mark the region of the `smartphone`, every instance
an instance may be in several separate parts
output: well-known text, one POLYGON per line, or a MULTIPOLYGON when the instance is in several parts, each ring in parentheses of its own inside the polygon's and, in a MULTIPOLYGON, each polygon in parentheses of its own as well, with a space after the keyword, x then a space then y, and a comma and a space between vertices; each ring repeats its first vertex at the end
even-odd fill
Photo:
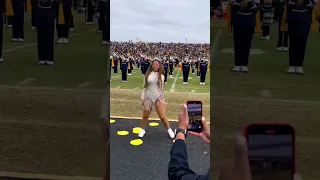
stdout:
POLYGON ((202 132, 203 127, 202 120, 202 102, 200 101, 187 101, 187 105, 188 111, 189 120, 188 131, 198 132, 202 132))
POLYGON ((295 172, 295 133, 294 129, 291 125, 287 124, 249 124, 245 129, 245 135, 247 139, 248 143, 248 155, 252 176, 252 180, 292 180, 295 172))

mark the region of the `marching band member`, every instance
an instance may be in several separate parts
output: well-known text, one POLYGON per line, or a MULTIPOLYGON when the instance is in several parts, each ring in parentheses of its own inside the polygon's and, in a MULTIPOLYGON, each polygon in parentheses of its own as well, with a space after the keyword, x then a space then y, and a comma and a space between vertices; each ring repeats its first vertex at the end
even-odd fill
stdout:
POLYGON ((134 62, 133 57, 130 57, 128 61, 128 75, 131 76, 132 75, 133 67, 133 60, 134 62))
POLYGON ((208 60, 206 59, 202 59, 202 61, 200 63, 200 85, 205 85, 206 74, 209 67, 208 66, 208 60))
POLYGON ((68 38, 69 38, 70 23, 70 19, 72 15, 73 11, 73 0, 63 0, 59 5, 59 6, 57 9, 57 23, 56 27, 58 36, 58 40, 55 42, 58 44, 68 44, 69 42, 68 38))
POLYGON ((169 77, 173 77, 174 65, 174 61, 173 57, 170 57, 169 62, 169 77))
POLYGON ((2 52, 3 50, 3 35, 4 21, 3 23, 5 10, 6 5, 6 1, 1 1, 0 4, 0 63, 3 62, 2 52))
POLYGON ((89 25, 93 25, 94 9, 95 9, 94 7, 96 6, 93 6, 97 3, 93 2, 93 0, 84 0, 85 12, 85 24, 89 25))
POLYGON ((262 35, 261 39, 264 40, 269 40, 270 38, 270 27, 273 23, 274 10, 273 5, 273 0, 261 0, 261 11, 262 27, 261 26, 262 31, 262 35))
POLYGON ((181 70, 183 73, 183 84, 186 85, 188 84, 188 81, 189 73, 191 70, 189 61, 186 57, 181 63, 181 70))
POLYGON ((37 22, 36 26, 37 28, 38 50, 38 64, 42 65, 46 64, 47 65, 53 65, 54 63, 54 29, 55 23, 56 11, 61 3, 61 0, 39 0, 38 2, 37 13, 37 22))
POLYGON ((122 82, 125 82, 126 84, 127 80, 127 71, 128 73, 127 69, 128 71, 128 66, 129 62, 128 57, 123 57, 125 58, 121 58, 123 59, 121 63, 121 68, 122 78, 122 82))
POLYGON ((278 34, 277 51, 288 51, 288 32, 281 29, 281 24, 283 24, 283 16, 285 5, 285 0, 275 0, 274 3, 275 9, 275 13, 276 19, 278 23, 278 34))
POLYGON ((163 62, 164 72, 164 83, 166 84, 167 83, 167 79, 168 71, 169 63, 168 58, 167 60, 165 56, 162 61, 163 62))
POLYGON ((234 45, 234 61, 235 65, 232 71, 239 72, 249 72, 248 65, 251 46, 253 34, 254 34, 256 25, 257 17, 256 15, 260 5, 260 0, 230 0, 231 10, 232 8, 231 19, 233 33, 234 45))
POLYGON ((108 11, 110 6, 110 0, 98 0, 97 12, 97 16, 99 20, 99 31, 101 28, 102 36, 102 44, 104 45, 108 45, 110 40, 109 23, 107 22, 110 22, 110 15, 108 15, 108 11))
POLYGON ((15 42, 24 42, 24 17, 25 9, 24 0, 12 0, 13 17, 12 32, 12 41, 15 42))
POLYGON ((288 31, 290 41, 289 42, 289 67, 286 73, 291 73, 304 74, 303 68, 303 64, 304 60, 308 37, 311 27, 313 20, 313 9, 315 4, 314 0, 291 0, 286 3, 286 6, 284 11, 282 29, 288 31))

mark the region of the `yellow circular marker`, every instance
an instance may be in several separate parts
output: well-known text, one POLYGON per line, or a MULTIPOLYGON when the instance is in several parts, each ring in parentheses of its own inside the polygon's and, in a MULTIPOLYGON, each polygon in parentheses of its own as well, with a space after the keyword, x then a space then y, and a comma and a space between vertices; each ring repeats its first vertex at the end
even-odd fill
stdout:
POLYGON ((117 131, 117 134, 120 136, 124 136, 129 134, 129 132, 127 131, 117 131))
POLYGON ((159 126, 159 123, 153 122, 149 123, 149 125, 153 127, 158 126, 159 126))
POLYGON ((110 123, 110 124, 115 123, 115 120, 112 120, 111 118, 110 123))
POLYGON ((141 127, 136 127, 134 128, 133 129, 133 133, 135 134, 139 134, 142 129, 141 127))
POLYGON ((134 139, 136 140, 132 140, 131 139, 130 144, 134 146, 138 146, 144 143, 143 142, 141 139, 134 139))

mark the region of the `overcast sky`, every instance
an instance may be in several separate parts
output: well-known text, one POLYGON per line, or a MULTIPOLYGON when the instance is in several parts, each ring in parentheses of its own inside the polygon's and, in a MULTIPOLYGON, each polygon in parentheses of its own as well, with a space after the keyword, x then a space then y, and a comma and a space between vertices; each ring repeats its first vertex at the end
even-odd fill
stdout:
POLYGON ((185 43, 187 38, 187 43, 209 43, 210 39, 210 0, 110 0, 111 14, 110 13, 111 29, 111 41, 126 41, 130 40, 137 41, 137 38, 142 41, 149 42, 172 42, 179 43, 177 42, 185 43))

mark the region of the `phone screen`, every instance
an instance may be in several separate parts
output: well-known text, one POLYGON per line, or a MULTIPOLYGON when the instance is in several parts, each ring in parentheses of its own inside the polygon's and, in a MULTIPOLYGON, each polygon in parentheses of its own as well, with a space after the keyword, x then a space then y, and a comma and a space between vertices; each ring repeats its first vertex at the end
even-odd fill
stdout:
POLYGON ((277 179, 286 180, 292 180, 293 178, 295 162, 294 161, 295 157, 294 156, 294 137, 293 128, 289 126, 278 127, 266 126, 259 126, 255 127, 253 126, 248 128, 248 142, 249 158, 250 166, 252 174, 252 180, 273 180, 277 179))
POLYGON ((187 106, 188 106, 188 110, 189 122, 188 131, 199 132, 203 131, 202 130, 202 102, 200 101, 188 101, 187 106))

